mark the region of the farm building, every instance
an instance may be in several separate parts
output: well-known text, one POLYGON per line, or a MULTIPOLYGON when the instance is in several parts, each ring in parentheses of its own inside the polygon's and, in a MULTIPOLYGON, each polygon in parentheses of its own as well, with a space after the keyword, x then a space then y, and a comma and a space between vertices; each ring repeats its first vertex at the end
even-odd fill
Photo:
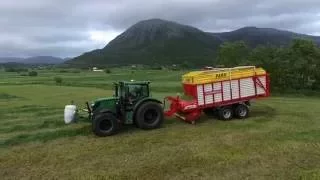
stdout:
POLYGON ((101 69, 96 68, 98 67, 94 67, 93 66, 92 71, 97 72, 103 72, 103 70, 101 69))

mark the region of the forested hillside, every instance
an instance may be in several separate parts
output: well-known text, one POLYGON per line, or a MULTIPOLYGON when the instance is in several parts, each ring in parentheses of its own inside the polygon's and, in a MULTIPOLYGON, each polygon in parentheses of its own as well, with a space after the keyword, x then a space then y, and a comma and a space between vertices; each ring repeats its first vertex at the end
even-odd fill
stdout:
POLYGON ((250 49, 247 44, 242 41, 222 43, 218 51, 217 63, 229 67, 243 65, 254 65, 264 67, 270 74, 272 88, 277 91, 298 90, 315 90, 320 89, 320 49, 312 40, 298 39, 294 39, 288 47, 280 47, 268 45, 265 46, 261 45, 253 49, 250 49))

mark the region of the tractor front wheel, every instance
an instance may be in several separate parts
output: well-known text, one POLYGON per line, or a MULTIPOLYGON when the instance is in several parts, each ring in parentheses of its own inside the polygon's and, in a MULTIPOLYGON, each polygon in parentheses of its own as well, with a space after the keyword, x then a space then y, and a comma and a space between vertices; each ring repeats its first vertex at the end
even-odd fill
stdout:
POLYGON ((119 128, 119 124, 115 116, 111 113, 102 113, 95 116, 94 117, 92 123, 92 130, 94 133, 96 135, 101 137, 110 136, 116 133, 118 133, 117 132, 119 128))
POLYGON ((137 110, 135 119, 138 127, 138 128, 145 129, 152 129, 159 128, 163 122, 164 118, 164 114, 163 109, 159 103, 151 101, 150 101, 143 103, 137 110))

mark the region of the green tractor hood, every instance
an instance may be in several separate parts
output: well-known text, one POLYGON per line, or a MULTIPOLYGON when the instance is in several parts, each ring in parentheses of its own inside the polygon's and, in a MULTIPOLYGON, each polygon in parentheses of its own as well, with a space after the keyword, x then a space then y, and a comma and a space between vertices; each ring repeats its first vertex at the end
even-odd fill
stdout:
POLYGON ((116 112, 116 103, 118 102, 119 98, 117 97, 109 97, 107 98, 100 98, 95 100, 91 102, 90 107, 90 112, 98 111, 102 109, 107 109, 113 112, 116 112))

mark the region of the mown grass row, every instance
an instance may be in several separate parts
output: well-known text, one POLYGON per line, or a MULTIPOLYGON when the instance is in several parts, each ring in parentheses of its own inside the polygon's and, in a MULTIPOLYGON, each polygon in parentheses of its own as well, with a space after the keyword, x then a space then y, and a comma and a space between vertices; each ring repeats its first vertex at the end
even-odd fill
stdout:
POLYGON ((91 130, 89 126, 85 126, 85 127, 73 129, 61 130, 57 130, 49 132, 39 132, 31 134, 21 134, 11 138, 7 139, 2 142, 0 142, 0 147, 5 147, 13 145, 17 145, 25 143, 34 142, 39 142, 44 143, 48 141, 53 140, 60 138, 77 136, 82 135, 82 136, 87 135, 88 135, 92 132, 89 130, 91 130))
MULTIPOLYGON (((55 120, 44 120, 40 122, 42 123, 35 123, 21 124, 11 125, 16 123, 13 121, 5 123, 1 123, 1 125, 4 126, 0 128, 0 133, 9 133, 23 131, 31 131, 48 128, 56 128, 65 126, 64 122, 60 120, 61 121, 56 120, 56 117, 55 120)), ((58 118, 61 119, 61 118, 62 117, 58 118)))
MULTIPOLYGON (((21 124, 16 125, 7 123, 0 129, 0 133, 7 133, 29 131, 35 131, 35 133, 20 134, 5 140, 2 144, 3 147, 11 145, 17 145, 25 143, 34 142, 32 141, 45 142, 52 140, 67 137, 88 135, 91 134, 90 125, 86 118, 80 119, 80 127, 76 126, 74 130, 72 126, 68 126, 72 129, 62 129, 66 126, 62 120, 62 116, 59 116, 59 120, 52 118, 37 123, 21 124), (36 131, 41 129, 56 129, 55 131, 41 132, 39 133, 36 131)), ((254 108, 253 106, 250 120, 242 121, 236 120, 228 122, 222 122, 218 121, 214 118, 208 119, 203 114, 202 120, 198 122, 198 124, 207 123, 218 123, 217 126, 213 127, 213 130, 222 130, 243 131, 253 129, 256 131, 260 130, 263 131, 272 123, 271 119, 279 120, 279 117, 294 118, 298 119, 302 117, 313 118, 312 116, 308 117, 306 114, 296 113, 290 111, 284 112, 280 112, 268 105, 262 104, 258 104, 254 108)), ((275 128, 267 131, 268 134, 276 139, 283 140, 296 139, 299 140, 315 140, 319 138, 319 134, 317 130, 292 132, 280 127, 283 126, 290 127, 291 121, 284 118, 277 123, 275 128), (282 132, 278 132, 278 128, 286 130, 282 132)), ((296 124, 304 125, 304 128, 310 126, 312 128, 313 124, 306 125, 304 121, 294 123, 296 124)), ((167 120, 165 126, 170 126, 170 122, 177 120, 167 120)), ((184 123, 178 121, 176 123, 184 123)))

